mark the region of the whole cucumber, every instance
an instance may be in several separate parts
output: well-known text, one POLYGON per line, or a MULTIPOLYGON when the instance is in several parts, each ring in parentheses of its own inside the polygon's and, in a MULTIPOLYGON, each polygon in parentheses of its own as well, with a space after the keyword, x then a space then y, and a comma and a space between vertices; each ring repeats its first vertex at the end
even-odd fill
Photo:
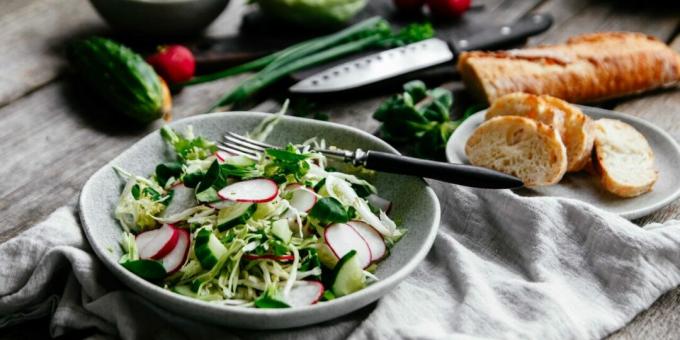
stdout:
POLYGON ((130 49, 111 40, 99 37, 92 37, 71 43, 67 52, 69 60, 83 81, 108 103, 118 111, 142 123, 148 123, 165 116, 169 116, 172 104, 169 90, 165 83, 142 57, 130 49))

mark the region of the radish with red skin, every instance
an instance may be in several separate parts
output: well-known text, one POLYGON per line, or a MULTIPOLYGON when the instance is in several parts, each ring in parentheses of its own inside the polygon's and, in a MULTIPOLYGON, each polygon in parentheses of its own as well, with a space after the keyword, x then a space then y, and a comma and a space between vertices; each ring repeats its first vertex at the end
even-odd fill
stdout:
POLYGON ((236 155, 222 150, 219 150, 215 152, 215 155, 219 162, 223 162, 229 157, 234 156, 236 155))
POLYGON ((390 210, 391 210, 392 204, 390 201, 383 198, 374 194, 370 194, 370 195, 366 197, 366 200, 373 206, 381 210, 387 214, 389 214, 390 210))
POLYGON ((311 305, 318 302, 323 294, 325 289, 322 283, 318 281, 296 281, 285 301, 292 307, 299 307, 311 305))
POLYGON ((380 233, 371 226, 364 222, 360 221, 351 221, 347 223, 347 224, 354 228, 362 237, 366 242, 368 246, 371 251, 371 261, 373 262, 381 260, 387 253, 387 247, 385 243, 384 239, 380 233))
POLYGON ((141 259, 154 259, 154 260, 162 258, 174 249, 178 241, 178 233, 177 228, 169 224, 164 224, 158 231, 153 238, 144 244, 142 248, 139 249, 139 255, 141 259))
POLYGON ((186 261, 190 247, 190 236, 189 232, 183 229, 177 228, 177 232, 179 236, 176 246, 164 257, 160 261, 162 262, 163 266, 168 274, 171 274, 179 270, 186 261))
POLYGON ((440 17, 460 17, 470 8, 471 4, 471 0, 427 0, 427 6, 430 8, 430 12, 434 15, 440 17))
POLYGON ((224 200, 253 203, 264 203, 272 201, 277 197, 279 192, 278 185, 273 180, 267 179, 255 179, 233 183, 223 188, 218 193, 219 197, 224 200))
POLYGON ((317 196, 313 190, 299 184, 291 184, 286 187, 286 191, 292 192, 292 196, 289 201, 292 207, 301 212, 307 212, 313 208, 317 201, 317 196))
POLYGON ((393 2, 396 8, 400 11, 406 13, 411 12, 415 12, 420 13, 422 8, 425 4, 425 0, 393 0, 393 2))
POLYGON ((345 223, 336 223, 327 227, 324 232, 324 241, 338 260, 351 251, 352 250, 356 250, 359 262, 362 268, 368 267, 372 261, 371 251, 365 239, 352 227, 345 223))
POLYGON ((147 57, 146 60, 156 71, 163 79, 172 84, 178 84, 187 81, 194 77, 195 69, 195 59, 191 51, 182 45, 159 46, 158 52, 147 57))
POLYGON ((144 232, 140 233, 136 235, 135 240, 136 246, 138 251, 143 248, 152 240, 156 237, 159 231, 159 229, 153 229, 155 230, 151 230, 144 232))
POLYGON ((253 261, 254 260, 258 260, 265 259, 272 260, 280 262, 287 262, 295 260, 293 255, 285 255, 277 256, 269 254, 264 255, 246 254, 244 256, 245 259, 253 261))

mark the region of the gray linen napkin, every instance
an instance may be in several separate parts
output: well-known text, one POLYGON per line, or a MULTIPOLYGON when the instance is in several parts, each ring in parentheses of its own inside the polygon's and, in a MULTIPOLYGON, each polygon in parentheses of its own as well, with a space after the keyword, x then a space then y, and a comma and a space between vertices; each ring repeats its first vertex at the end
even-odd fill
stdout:
POLYGON ((426 339, 481 338, 536 339, 593 339, 602 337, 620 328, 664 293, 680 284, 680 222, 673 221, 641 228, 617 216, 573 200, 546 198, 522 198, 509 191, 484 191, 431 182, 443 206, 442 224, 434 246, 426 259, 411 276, 377 303, 342 318, 313 326, 291 330, 262 332, 228 329, 184 319, 155 306, 119 284, 103 267, 89 249, 72 208, 61 208, 40 224, 0 246, 0 328, 26 319, 49 316, 51 335, 61 335, 75 329, 94 329, 98 335, 130 339, 153 338, 173 339, 192 338, 206 339, 221 338, 294 339, 311 337, 327 339, 426 339))

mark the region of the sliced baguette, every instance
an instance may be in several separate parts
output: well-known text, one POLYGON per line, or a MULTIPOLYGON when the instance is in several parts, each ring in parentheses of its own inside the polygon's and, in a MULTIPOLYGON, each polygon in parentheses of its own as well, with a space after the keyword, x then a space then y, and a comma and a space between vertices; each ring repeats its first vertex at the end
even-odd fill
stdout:
POLYGON ((608 191, 622 197, 634 197, 650 191, 659 176, 655 166, 654 154, 645 137, 631 126, 618 120, 608 119, 599 119, 594 124, 595 135, 593 165, 601 177, 601 182, 604 188, 608 191))
POLYGON ((540 96, 553 110, 562 112, 561 116, 564 116, 563 127, 562 140, 567 150, 568 161, 567 172, 576 172, 581 170, 588 164, 592 151, 594 138, 592 130, 592 120, 578 108, 558 98, 546 95, 540 96))
POLYGON ((592 150, 593 138, 589 131, 591 127, 591 120, 576 107, 560 99, 549 96, 538 96, 527 93, 518 92, 505 95, 494 101, 486 114, 486 119, 503 115, 511 115, 527 117, 549 125, 558 131, 567 151, 567 172, 574 172, 582 170, 587 163, 592 150))
POLYGON ((472 164, 489 168, 516 176, 522 180, 526 186, 537 186, 554 184, 560 180, 566 171, 567 165, 566 149, 561 141, 559 134, 550 126, 528 118, 516 116, 493 117, 478 127, 467 141, 465 148, 466 155, 472 164))

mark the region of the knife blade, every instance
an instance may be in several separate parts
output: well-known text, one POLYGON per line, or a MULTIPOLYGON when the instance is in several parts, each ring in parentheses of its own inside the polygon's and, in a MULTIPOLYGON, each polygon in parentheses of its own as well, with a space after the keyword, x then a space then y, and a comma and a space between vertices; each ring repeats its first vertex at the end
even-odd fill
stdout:
POLYGON ((294 93, 321 93, 341 91, 352 89, 449 62, 453 61, 460 52, 472 50, 497 48, 521 41, 530 36, 544 32, 552 25, 553 19, 549 14, 533 14, 510 25, 506 25, 482 31, 464 39, 455 39, 448 42, 438 38, 433 38, 359 58, 352 61, 335 66, 311 76, 293 85, 289 90, 294 93))

